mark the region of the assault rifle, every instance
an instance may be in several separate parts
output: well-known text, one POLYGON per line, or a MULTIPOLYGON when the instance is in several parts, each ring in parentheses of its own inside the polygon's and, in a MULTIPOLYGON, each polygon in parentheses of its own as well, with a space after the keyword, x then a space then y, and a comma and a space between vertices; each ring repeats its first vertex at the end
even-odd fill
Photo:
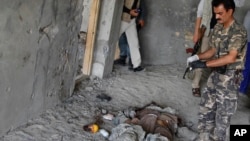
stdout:
MULTIPOLYGON (((205 26, 202 26, 200 30, 201 30, 201 35, 202 35, 200 39, 196 42, 193 48, 191 56, 195 55, 199 50, 201 46, 201 44, 202 38, 204 34, 206 29, 205 26)), ((188 71, 191 71, 191 67, 190 69, 189 64, 185 71, 183 77, 184 80, 185 78, 185 76, 188 71)))

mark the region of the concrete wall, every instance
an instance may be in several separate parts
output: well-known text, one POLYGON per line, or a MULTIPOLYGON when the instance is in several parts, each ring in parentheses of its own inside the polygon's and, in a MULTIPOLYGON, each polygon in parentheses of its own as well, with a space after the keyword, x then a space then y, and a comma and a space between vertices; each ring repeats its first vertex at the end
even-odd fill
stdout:
MULTIPOLYGON (((156 65, 167 64, 176 64, 185 63, 186 59, 189 55, 185 53, 185 48, 189 47, 193 47, 192 36, 194 28, 194 24, 196 17, 196 10, 199 0, 152 0, 145 0, 146 4, 147 11, 146 24, 140 33, 141 48, 142 58, 144 64, 156 65)), ((242 22, 247 11, 250 7, 250 1, 244 0, 236 0, 242 2, 246 1, 242 8, 236 8, 235 18, 242 22)))
POLYGON ((92 0, 84 0, 83 5, 84 8, 82 14, 82 18, 81 29, 79 30, 86 32, 87 32, 89 19, 90 9, 92 4, 92 0))
POLYGON ((101 0, 101 6, 97 30, 97 34, 95 47, 93 61, 92 70, 91 75, 97 76, 101 78, 108 76, 112 71, 113 67, 113 61, 115 54, 115 47, 118 40, 120 28, 122 10, 123 4, 123 0, 101 0))
POLYGON ((0 80, 1 78, 0 87, 1 94, 0 103, 0 135, 4 133, 11 128, 21 124, 25 122, 29 119, 39 114, 46 109, 55 105, 71 95, 74 85, 74 78, 77 67, 77 48, 78 42, 77 35, 80 30, 82 16, 83 0, 16 0, 12 1, 6 0, 1 0, 0 9, 0 80))

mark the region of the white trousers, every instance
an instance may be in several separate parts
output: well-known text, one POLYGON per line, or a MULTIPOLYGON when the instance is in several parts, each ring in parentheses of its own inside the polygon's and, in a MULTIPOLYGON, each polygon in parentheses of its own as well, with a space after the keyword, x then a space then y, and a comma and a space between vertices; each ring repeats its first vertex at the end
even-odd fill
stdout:
POLYGON ((121 22, 120 37, 122 33, 125 32, 129 46, 130 51, 131 59, 133 66, 133 68, 135 68, 141 65, 141 57, 139 49, 140 47, 138 38, 138 34, 136 29, 136 25, 135 18, 131 20, 130 23, 123 21, 121 22))

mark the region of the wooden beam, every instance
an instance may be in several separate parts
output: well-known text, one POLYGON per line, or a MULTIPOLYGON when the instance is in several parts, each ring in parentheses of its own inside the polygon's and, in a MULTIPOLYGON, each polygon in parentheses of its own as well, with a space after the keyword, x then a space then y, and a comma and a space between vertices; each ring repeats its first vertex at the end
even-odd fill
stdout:
POLYGON ((114 60, 121 58, 120 57, 120 51, 118 43, 116 43, 115 55, 114 60))
POLYGON ((89 76, 82 74, 78 75, 75 77, 75 85, 79 84, 80 82, 84 80, 89 78, 89 76))
POLYGON ((87 36, 85 52, 84 57, 83 64, 82 73, 86 75, 90 75, 91 73, 93 58, 94 49, 96 36, 96 32, 98 20, 99 14, 100 4, 100 0, 93 0, 90 11, 88 27, 87 32, 87 36))

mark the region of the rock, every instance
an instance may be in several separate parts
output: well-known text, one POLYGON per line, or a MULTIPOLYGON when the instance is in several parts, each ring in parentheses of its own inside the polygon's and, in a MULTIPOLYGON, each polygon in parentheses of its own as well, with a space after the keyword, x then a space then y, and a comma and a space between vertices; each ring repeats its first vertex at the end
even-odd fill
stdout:
POLYGON ((178 137, 186 139, 191 141, 195 141, 195 140, 198 136, 198 134, 190 130, 186 127, 180 127, 182 128, 178 128, 177 135, 178 137))
POLYGON ((93 88, 91 87, 86 87, 85 90, 88 91, 93 91, 93 88))

